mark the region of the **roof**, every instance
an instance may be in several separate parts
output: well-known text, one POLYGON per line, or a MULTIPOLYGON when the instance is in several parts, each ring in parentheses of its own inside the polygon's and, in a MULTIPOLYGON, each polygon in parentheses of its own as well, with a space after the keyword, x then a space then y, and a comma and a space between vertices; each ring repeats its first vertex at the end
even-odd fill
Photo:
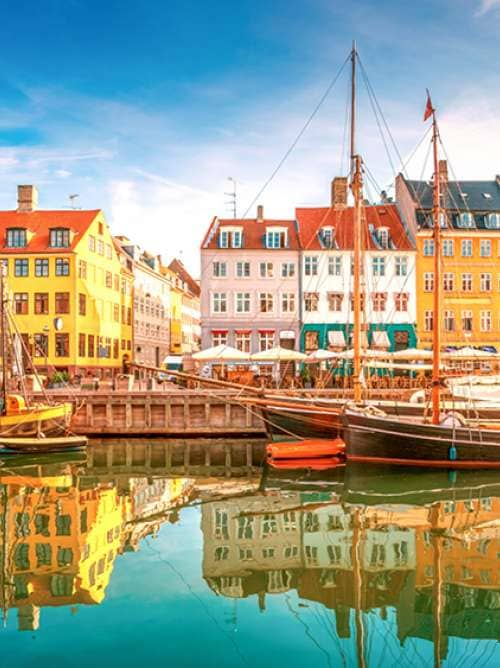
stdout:
POLYGON ((11 253, 15 254, 37 252, 58 253, 62 251, 67 252, 73 250, 101 210, 37 210, 28 212, 8 211, 0 211, 0 249, 2 253, 11 253), (34 234, 28 242, 27 246, 22 248, 14 248, 6 247, 6 229, 16 227, 25 228, 34 234), (49 247, 49 229, 57 227, 69 228, 74 234, 70 242, 70 246, 63 249, 49 247))
MULTIPOLYGON (((316 208, 297 208, 296 213, 301 249, 306 250, 319 250, 325 248, 319 233, 322 227, 331 227, 335 229, 334 238, 336 244, 332 247, 341 250, 353 250, 354 246, 353 232, 354 228, 354 208, 335 209, 331 207, 320 207, 316 208)), ((374 232, 379 228, 388 228, 389 249, 396 250, 413 250, 414 246, 408 234, 395 204, 382 204, 384 205, 364 206, 364 211, 366 223, 365 248, 369 250, 382 250, 374 232)))
POLYGON ((267 227, 283 227, 287 229, 288 233, 288 245, 286 250, 298 250, 299 246, 299 241, 297 233, 296 224, 294 220, 284 220, 266 219, 262 220, 252 219, 220 219, 215 217, 212 221, 205 237, 202 243, 202 248, 218 249, 217 238, 216 232, 225 227, 238 227, 242 228, 243 234, 243 241, 242 248, 246 250, 261 250, 265 248, 264 239, 267 227))
POLYGON ((179 259, 175 258, 170 263, 168 267, 170 270, 177 274, 182 281, 188 285, 190 291, 194 296, 199 297, 200 295, 200 286, 196 280, 192 277, 183 264, 179 259))
MULTIPOLYGON (((500 212, 500 180, 497 176, 496 180, 476 181, 449 181, 445 200, 445 208, 457 211, 500 212), (463 194, 467 194, 464 199, 463 194)), ((404 179, 412 199, 416 202, 418 207, 424 209, 432 209, 433 203, 433 190, 432 185, 425 181, 404 179)))

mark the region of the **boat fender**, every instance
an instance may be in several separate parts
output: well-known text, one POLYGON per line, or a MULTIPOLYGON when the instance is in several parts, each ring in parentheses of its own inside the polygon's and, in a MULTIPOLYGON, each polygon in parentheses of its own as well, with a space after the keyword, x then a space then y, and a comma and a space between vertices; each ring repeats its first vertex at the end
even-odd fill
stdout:
POLYGON ((448 456, 450 461, 456 461, 458 457, 457 449, 455 445, 451 444, 448 451, 448 456))
POLYGON ((410 403, 414 404, 415 403, 424 403, 425 401, 425 391, 423 390, 418 390, 411 395, 410 399, 410 403))
POLYGON ((443 427, 454 428, 466 426, 466 421, 462 415, 457 412, 453 411, 446 414, 442 419, 440 423, 443 427))

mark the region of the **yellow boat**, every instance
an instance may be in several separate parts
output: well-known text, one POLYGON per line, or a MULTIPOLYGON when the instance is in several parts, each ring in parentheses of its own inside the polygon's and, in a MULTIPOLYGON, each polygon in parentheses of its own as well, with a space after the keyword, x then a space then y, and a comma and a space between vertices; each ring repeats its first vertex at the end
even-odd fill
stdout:
POLYGON ((0 415, 0 439, 5 438, 27 437, 29 438, 62 436, 68 432, 73 412, 73 406, 70 402, 66 402, 53 405, 38 403, 28 406, 22 396, 17 394, 7 394, 5 412, 0 415))

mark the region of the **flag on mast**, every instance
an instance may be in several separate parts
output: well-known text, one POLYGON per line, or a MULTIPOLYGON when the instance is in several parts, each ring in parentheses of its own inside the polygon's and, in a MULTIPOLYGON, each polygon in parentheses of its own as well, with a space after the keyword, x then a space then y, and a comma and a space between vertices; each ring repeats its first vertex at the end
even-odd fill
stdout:
POLYGON ((424 123, 430 117, 431 117, 434 111, 431 100, 429 91, 427 89, 427 100, 424 115, 424 119, 423 117, 424 123))

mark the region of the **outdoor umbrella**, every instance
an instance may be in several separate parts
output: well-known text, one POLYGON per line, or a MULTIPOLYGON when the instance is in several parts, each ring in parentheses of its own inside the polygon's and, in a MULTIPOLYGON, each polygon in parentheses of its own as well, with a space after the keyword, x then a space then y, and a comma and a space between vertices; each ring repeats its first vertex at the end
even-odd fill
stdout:
POLYGON ((223 362, 228 361, 241 361, 250 359, 249 353, 243 352, 233 347, 222 344, 217 346, 203 350, 192 355, 192 359, 199 361, 219 361, 223 362))
POLYGON ((275 347, 270 349, 256 353, 251 356, 251 359, 255 361, 283 362, 302 361, 307 360, 307 355, 298 351, 279 347, 275 347))

